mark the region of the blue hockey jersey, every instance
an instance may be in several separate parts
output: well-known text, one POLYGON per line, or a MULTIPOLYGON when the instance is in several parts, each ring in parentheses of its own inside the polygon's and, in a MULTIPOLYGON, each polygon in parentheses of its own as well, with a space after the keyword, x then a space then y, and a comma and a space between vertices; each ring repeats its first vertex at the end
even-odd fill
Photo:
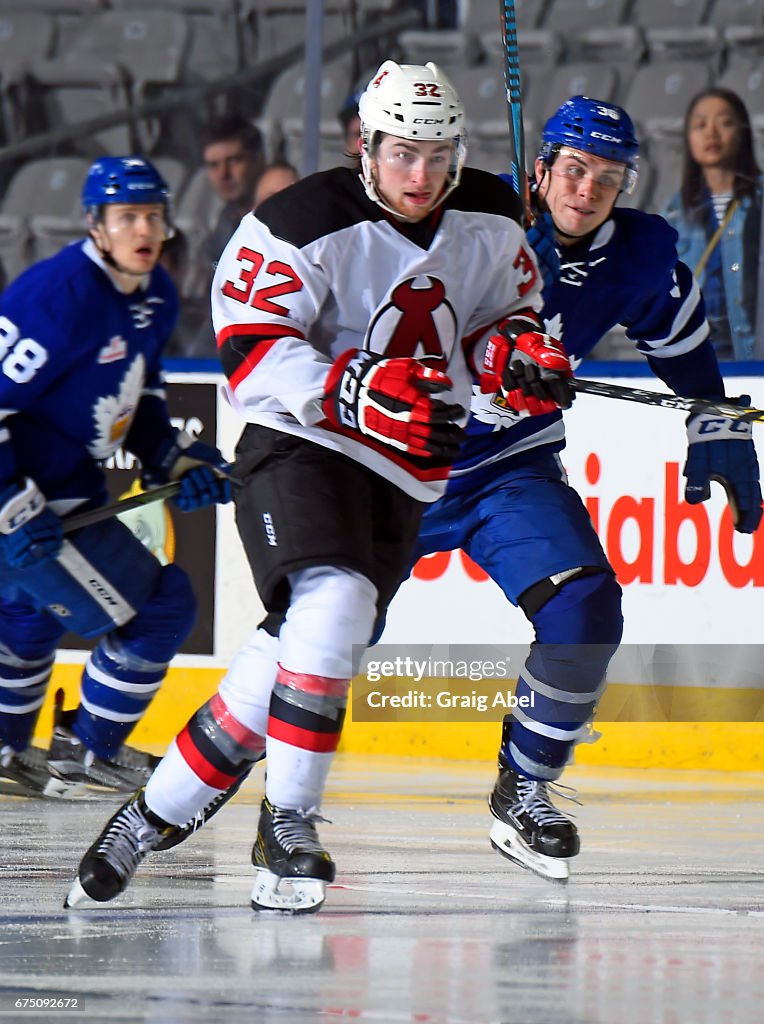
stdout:
POLYGON ((178 317, 177 291, 163 267, 156 267, 135 292, 125 295, 114 284, 90 239, 67 246, 52 258, 37 263, 19 276, 0 296, 0 486, 30 476, 61 515, 83 501, 102 503, 106 497, 105 479, 100 465, 123 445, 145 462, 161 440, 173 434, 166 408, 161 354, 178 317))
MULTIPOLYGON (((651 369, 677 393, 700 397, 724 395, 724 386, 710 341, 702 297, 690 269, 676 257, 676 231, 661 217, 635 210, 615 208, 610 217, 594 234, 560 251, 560 275, 550 292, 542 313, 549 334, 561 339, 576 366, 614 325, 624 325, 627 336, 646 357, 651 369)), ((500 396, 482 395, 475 382, 466 442, 450 475, 449 493, 475 484, 477 476, 491 475, 505 458, 522 458, 542 446, 548 451, 560 451, 566 444, 561 413, 522 418, 506 407, 500 396)))

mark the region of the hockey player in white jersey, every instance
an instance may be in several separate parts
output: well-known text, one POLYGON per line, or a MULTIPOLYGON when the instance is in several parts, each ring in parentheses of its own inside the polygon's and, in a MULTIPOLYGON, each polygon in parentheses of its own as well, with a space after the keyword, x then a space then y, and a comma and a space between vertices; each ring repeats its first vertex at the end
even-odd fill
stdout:
POLYGON ((451 84, 439 68, 384 62, 360 99, 362 174, 345 167, 313 175, 271 198, 244 219, 221 257, 212 290, 213 318, 231 403, 247 424, 236 452, 246 483, 235 492, 237 523, 268 616, 235 660, 215 696, 199 710, 173 743, 145 789, 119 812, 85 855, 69 898, 70 906, 110 900, 124 890, 143 857, 225 793, 267 751, 266 789, 253 854, 256 875, 252 907, 298 912, 318 909, 336 869, 316 832, 324 786, 342 729, 350 678, 409 561, 425 504, 441 495, 461 441, 474 379, 481 373, 487 340, 508 317, 520 352, 537 353, 568 402, 569 362, 562 348, 544 333, 537 315, 541 288, 538 268, 518 222, 519 206, 515 193, 495 176, 465 168, 464 110, 451 84))
POLYGON ((128 792, 149 775, 157 759, 124 744, 160 687, 169 663, 194 624, 195 602, 187 576, 177 565, 163 565, 115 518, 63 534, 63 521, 70 513, 104 505, 108 499, 102 464, 122 446, 139 457, 146 486, 180 479, 177 504, 187 510, 230 498, 230 483, 219 474, 228 468, 219 451, 174 429, 166 407, 160 356, 177 318, 177 295, 168 275, 156 262, 169 229, 169 190, 156 169, 140 157, 106 157, 93 163, 81 192, 88 238, 31 267, 6 288, 0 300, 0 714, 0 785, 22 795, 68 796, 87 785, 128 792), (58 644, 67 630, 98 641, 83 671, 79 707, 58 714, 49 752, 30 745, 50 678, 58 644))

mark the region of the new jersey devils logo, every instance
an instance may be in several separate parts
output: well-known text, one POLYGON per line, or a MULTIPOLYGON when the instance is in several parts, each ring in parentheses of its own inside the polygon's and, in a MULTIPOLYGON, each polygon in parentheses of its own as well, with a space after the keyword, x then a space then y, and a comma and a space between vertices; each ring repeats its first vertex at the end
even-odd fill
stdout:
POLYGON ((452 352, 456 336, 456 315, 446 296, 445 286, 441 280, 428 275, 405 280, 396 285, 391 292, 387 304, 381 308, 369 325, 366 347, 372 351, 382 353, 391 358, 408 357, 425 358, 431 363, 447 363, 452 352))

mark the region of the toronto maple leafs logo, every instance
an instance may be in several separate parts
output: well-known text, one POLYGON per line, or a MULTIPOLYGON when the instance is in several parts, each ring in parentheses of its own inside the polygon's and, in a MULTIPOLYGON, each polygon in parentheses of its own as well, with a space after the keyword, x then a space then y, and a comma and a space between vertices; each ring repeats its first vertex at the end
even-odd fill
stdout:
POLYGON ((141 395, 145 379, 145 357, 139 353, 130 365, 119 386, 117 395, 101 395, 93 407, 94 436, 87 449, 95 460, 103 461, 113 456, 125 440, 141 395))
MULTIPOLYGON (((544 318, 545 325, 547 334, 565 344, 564 333, 564 328, 562 316, 559 312, 550 318, 544 318)), ((582 361, 582 357, 568 352, 570 363, 573 370, 576 370, 582 361)))
MULTIPOLYGON (((493 432, 503 429, 509 429, 526 417, 526 413, 520 414, 510 407, 501 391, 495 394, 485 394, 481 392, 479 384, 473 383, 472 387, 473 395, 471 401, 470 409, 473 419, 491 427, 493 432)), ((548 336, 563 341, 564 328, 561 314, 558 312, 548 319, 544 318, 545 329, 548 336)), ((571 364, 574 368, 581 362, 580 358, 571 357, 571 364)))
POLYGON ((515 425, 523 417, 507 405, 506 401, 500 392, 494 395, 481 393, 479 384, 473 383, 472 388, 473 394, 470 407, 472 417, 477 421, 491 427, 494 432, 503 429, 507 429, 515 425))
POLYGON ((544 317, 544 321, 547 335, 564 343, 564 327, 561 313, 558 312, 548 319, 544 317))

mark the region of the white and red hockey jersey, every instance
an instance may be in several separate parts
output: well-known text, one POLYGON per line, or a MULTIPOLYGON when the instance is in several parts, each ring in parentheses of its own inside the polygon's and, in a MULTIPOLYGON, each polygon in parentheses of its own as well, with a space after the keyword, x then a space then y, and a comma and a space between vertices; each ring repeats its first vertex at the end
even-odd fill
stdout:
POLYGON ((532 251, 518 222, 518 200, 510 187, 493 175, 467 167, 459 187, 425 221, 415 224, 398 223, 367 197, 359 177, 350 169, 339 168, 309 176, 263 203, 256 214, 245 215, 220 258, 212 287, 213 322, 231 403, 244 420, 294 434, 342 453, 372 469, 420 501, 434 501, 444 490, 449 467, 432 459, 409 457, 352 431, 333 428, 323 416, 321 403, 326 377, 333 361, 352 347, 393 357, 419 357, 450 374, 454 390, 437 397, 469 409, 474 375, 479 374, 487 339, 497 321, 523 308, 541 309, 541 277, 532 251))

